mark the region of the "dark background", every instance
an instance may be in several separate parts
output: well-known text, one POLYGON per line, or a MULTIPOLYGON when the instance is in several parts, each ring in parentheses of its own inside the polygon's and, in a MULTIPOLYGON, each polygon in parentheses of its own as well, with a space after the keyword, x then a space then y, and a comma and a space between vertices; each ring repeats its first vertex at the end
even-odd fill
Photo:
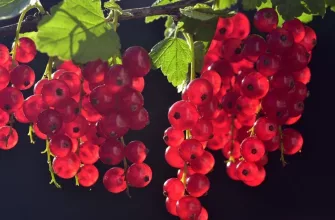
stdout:
MULTIPOLYGON (((312 93, 306 104, 306 110, 301 120, 294 127, 301 131, 304 137, 304 146, 301 154, 287 158, 289 165, 282 169, 278 153, 270 154, 270 163, 266 166, 267 174, 266 180, 259 188, 251 188, 228 178, 225 172, 224 160, 220 152, 215 152, 216 164, 214 171, 208 175, 211 181, 211 189, 206 197, 201 198, 202 203, 209 213, 210 219, 216 220, 233 219, 305 219, 326 220, 335 218, 334 210, 334 147, 334 84, 335 18, 335 13, 329 12, 324 19, 318 17, 309 25, 315 29, 318 36, 318 44, 314 51, 311 64, 312 80, 308 87, 312 93)), ((27 136, 28 126, 18 124, 14 125, 20 135, 19 144, 10 151, 0 151, 0 219, 9 220, 34 219, 64 220, 113 219, 155 219, 177 219, 165 211, 165 199, 162 193, 162 186, 165 180, 176 175, 176 169, 170 167, 164 160, 165 145, 162 139, 163 131, 168 127, 167 112, 171 104, 178 100, 180 96, 159 71, 152 71, 146 78, 146 87, 144 91, 145 105, 150 114, 151 124, 141 132, 132 132, 126 136, 126 141, 138 139, 144 142, 150 150, 146 163, 153 168, 153 179, 148 187, 141 189, 131 189, 131 200, 125 193, 114 195, 104 189, 101 179, 108 167, 99 164, 100 176, 98 182, 91 190, 74 186, 74 180, 59 180, 62 186, 60 190, 49 184, 50 179, 45 155, 40 154, 45 144, 39 140, 34 146, 30 144, 27 136)), ((123 50, 131 45, 140 45, 149 50, 154 45, 163 38, 163 21, 146 25, 142 19, 122 22, 118 31, 121 38, 123 50)), ((48 58, 40 53, 31 65, 39 76, 43 73, 48 58)), ((141 7, 150 5, 154 0, 122 0, 120 3, 123 8, 141 7)), ((0 42, 10 46, 14 38, 0 36, 0 42)), ((47 8, 55 4, 58 0, 40 1, 47 8)), ((14 22, 15 20, 0 22, 0 26, 14 22)))

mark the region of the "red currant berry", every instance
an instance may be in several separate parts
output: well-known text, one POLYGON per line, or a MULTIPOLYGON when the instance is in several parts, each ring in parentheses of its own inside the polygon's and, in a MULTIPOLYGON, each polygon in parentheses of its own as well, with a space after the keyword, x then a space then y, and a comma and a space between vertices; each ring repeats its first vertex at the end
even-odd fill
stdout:
POLYGON ((106 189, 110 192, 115 193, 119 193, 124 191, 125 189, 126 191, 127 185, 125 179, 125 174, 124 169, 117 167, 113 167, 106 172, 103 178, 103 183, 106 189))
POLYGON ((132 115, 131 114, 130 123, 130 129, 135 130, 141 130, 145 128, 146 126, 150 124, 149 114, 145 108, 141 108, 138 112, 132 115))
POLYGON ((48 136, 51 136, 57 133, 62 128, 63 122, 62 118, 60 113, 59 113, 55 110, 51 109, 47 109, 39 114, 37 120, 37 126, 40 131, 48 136))
POLYGON ((175 178, 171 178, 167 180, 166 180, 163 186, 163 194, 167 197, 173 200, 177 200, 181 199, 184 195, 185 189, 184 185, 179 179, 175 178))
POLYGON ((98 60, 92 61, 87 63, 84 68, 82 72, 83 77, 90 83, 98 83, 103 81, 104 79, 104 77, 108 70, 108 63, 99 59, 98 60))
POLYGON ((166 206, 167 211, 172 215, 177 216, 176 206, 177 200, 173 200, 167 197, 166 200, 165 204, 166 206))
POLYGON ((112 165, 116 165, 120 163, 123 160, 124 156, 124 147, 122 143, 114 139, 110 138, 111 139, 108 139, 100 146, 99 153, 100 160, 105 164, 112 165))
POLYGON ((236 101, 236 106, 237 112, 247 115, 253 115, 257 113, 259 106, 260 108, 260 103, 258 99, 251 99, 245 96, 240 96, 236 101))
POLYGON ((199 114, 195 106, 189 102, 183 101, 178 101, 171 106, 168 113, 168 117, 169 121, 172 126, 173 127, 180 130, 184 130, 191 129, 196 123, 199 118, 199 114))
POLYGON ((258 168, 256 164, 251 162, 243 161, 241 161, 237 164, 236 169, 236 174, 239 179, 243 181, 250 181, 254 180, 258 172, 258 168))
POLYGON ((167 128, 164 133, 163 139, 168 146, 173 147, 179 147, 179 146, 184 140, 184 132, 180 130, 178 130, 172 127, 167 128))
POLYGON ((133 141, 129 143, 128 143, 126 147, 125 148, 125 156, 130 162, 135 163, 143 163, 146 158, 148 151, 148 150, 142 141, 133 141))
POLYGON ((97 168, 93 165, 84 165, 80 170, 77 175, 78 177, 78 181, 81 186, 86 187, 90 187, 94 185, 97 181, 99 176, 99 172, 97 168))
POLYGON ((99 86, 92 90, 92 91, 89 96, 90 100, 90 102, 96 111, 103 115, 109 114, 115 107, 115 98, 114 94, 110 91, 108 90, 107 86, 103 85, 101 86, 99 86))
POLYGON ((277 28, 279 18, 277 12, 272 8, 264 8, 260 10, 255 14, 253 22, 255 27, 259 30, 258 31, 267 33, 277 28))
POLYGON ((189 162, 194 159, 201 156, 204 152, 203 146, 202 145, 198 140, 192 139, 187 139, 182 142, 179 148, 179 154, 182 159, 187 162, 189 162))
POLYGON ((249 35, 250 31, 250 23, 248 18, 245 14, 238 12, 232 17, 231 17, 233 24, 234 28, 232 34, 231 32, 230 38, 233 38, 244 39, 249 35))
POLYGON ((285 63, 285 68, 286 68, 291 71, 296 71, 304 69, 308 64, 310 61, 310 55, 305 48, 300 44, 294 44, 291 48, 284 53, 283 56, 282 62, 285 63))
POLYGON ((251 181, 244 181, 245 184, 249 186, 254 187, 258 186, 265 180, 266 174, 264 167, 260 167, 258 168, 258 172, 255 176, 255 179, 251 181))
POLYGON ((143 92, 145 86, 145 82, 143 77, 132 77, 132 79, 131 88, 132 88, 139 92, 143 92))
POLYGON ((270 140, 276 136, 278 130, 277 125, 267 118, 265 117, 261 117, 255 122, 254 127, 254 131, 257 137, 261 140, 266 141, 270 140))
POLYGON ((101 123, 101 130, 104 134, 106 137, 110 137, 115 138, 124 136, 128 131, 129 130, 129 126, 130 124, 128 120, 129 120, 125 115, 113 112, 108 115, 105 116, 98 122, 101 123))
POLYGON ((234 140, 229 140, 224 146, 222 149, 222 152, 224 156, 226 159, 230 159, 231 157, 235 159, 239 159, 241 157, 240 144, 238 141, 234 140))
POLYGON ((232 20, 233 19, 227 18, 223 18, 219 17, 216 29, 216 31, 213 38, 215 40, 222 41, 228 38, 233 31, 234 27, 232 20))
POLYGON ((148 74, 150 70, 151 66, 151 61, 148 53, 144 48, 137 46, 132 46, 134 47, 129 47, 124 53, 122 58, 125 68, 134 76, 138 77, 142 77, 148 74))
POLYGON ((165 159, 168 164, 172 167, 176 168, 180 168, 184 167, 185 161, 180 157, 178 148, 174 147, 167 147, 165 153, 165 159))
POLYGON ((10 54, 8 49, 4 44, 0 44, 0 64, 1 66, 5 64, 9 59, 10 61, 10 54))
POLYGON ((211 121, 206 119, 199 119, 198 121, 192 129, 190 130, 192 137, 193 138, 201 142, 206 141, 212 138, 213 136, 213 126, 211 121))
POLYGON ((292 73, 292 75, 293 77, 296 82, 300 82, 306 85, 307 84, 310 82, 311 76, 311 72, 309 68, 310 67, 306 67, 303 69, 292 73))
POLYGON ((305 26, 305 35, 303 39, 300 43, 302 45, 308 50, 306 51, 310 51, 316 46, 317 42, 317 37, 315 31, 311 28, 307 26, 305 26))
POLYGON ((282 28, 278 28, 270 32, 267 37, 268 49, 269 47, 270 52, 277 54, 282 54, 290 48, 294 43, 294 39, 292 33, 282 28))
POLYGON ((51 79, 53 80, 49 80, 49 82, 45 84, 44 85, 41 92, 43 99, 48 105, 52 107, 62 102, 66 99, 70 97, 70 90, 66 83, 64 81, 57 79, 51 79))
POLYGON ((226 171, 228 176, 232 179, 237 181, 240 180, 238 176, 237 175, 237 166, 239 162, 238 161, 234 162, 230 161, 226 164, 226 171))
POLYGON ((268 79, 261 74, 257 72, 252 72, 254 73, 251 73, 244 78, 241 85, 241 91, 243 95, 249 98, 254 99, 260 99, 264 97, 265 97, 269 90, 269 83, 268 79))
POLYGON ((213 88, 211 84, 208 80, 199 78, 190 82, 187 87, 185 93, 186 91, 189 101, 195 105, 200 105, 207 104, 212 99, 213 95, 213 88))
POLYGON ((60 80, 61 80, 67 84, 69 88, 70 94, 70 96, 73 96, 79 93, 80 91, 81 84, 81 80, 78 75, 72 72, 64 72, 58 77, 56 78, 60 80))
POLYGON ((152 176, 152 171, 150 167, 146 164, 144 163, 139 164, 133 163, 128 169, 126 175, 127 182, 128 182, 130 186, 137 188, 142 188, 146 186, 151 182, 152 176))
POLYGON ((176 210, 178 215, 180 219, 197 219, 201 212, 202 206, 200 202, 197 198, 190 196, 184 196, 184 197, 177 201, 176 205, 177 209, 176 210))
POLYGON ((210 152, 206 151, 204 151, 202 155, 192 160, 190 164, 192 169, 197 173, 203 174, 205 175, 210 172, 213 168, 215 163, 215 160, 213 156, 210 152))
POLYGON ((263 37, 253 34, 254 35, 249 35, 247 39, 243 42, 242 55, 247 59, 253 62, 255 62, 258 60, 259 56, 265 53, 267 49, 267 45, 266 42, 263 37))
POLYGON ((73 178, 77 173, 80 167, 80 160, 76 154, 71 152, 65 157, 55 157, 52 164, 52 167, 56 175, 58 175, 60 178, 67 179, 73 178))
POLYGON ((283 137, 284 153, 288 155, 292 155, 295 154, 300 151, 303 145, 303 138, 301 134, 297 131, 295 129, 289 128, 287 128, 283 130, 283 137))
POLYGON ((215 95, 219 92, 221 85, 221 79, 220 75, 216 72, 212 70, 208 70, 202 73, 200 78, 206 79, 212 85, 213 91, 213 95, 215 95))
POLYGON ((59 103, 55 106, 55 110, 57 110, 61 115, 63 119, 63 122, 67 123, 71 122, 76 119, 80 112, 79 104, 72 98, 68 98, 63 101, 59 103))
POLYGON ((99 146, 87 141, 87 142, 82 143, 79 148, 79 154, 78 154, 80 159, 83 164, 93 164, 98 161, 99 157, 99 150, 100 150, 99 146))
POLYGON ((277 73, 280 67, 281 58, 277 55, 269 53, 265 53, 260 56, 256 63, 256 68, 258 72, 259 72, 266 77, 271 76, 277 73))
POLYGON ((38 118, 38 115, 45 110, 46 110, 49 108, 47 104, 43 101, 42 95, 33 95, 29 97, 24 101, 23 106, 22 108, 25 116, 30 122, 36 122, 38 118))
POLYGON ((72 143, 71 139, 67 136, 63 134, 57 134, 52 137, 50 141, 50 150, 52 154, 58 157, 64 157, 68 155, 71 152, 72 148, 72 143))
POLYGON ((132 82, 132 79, 130 75, 130 73, 128 70, 127 71, 123 65, 113 65, 105 75, 104 77, 104 81, 109 90, 114 93, 119 91, 125 87, 130 86, 132 82))
POLYGON ((299 19, 295 18, 294 19, 285 21, 283 24, 283 28, 292 33, 294 40, 297 43, 301 42, 304 39, 305 35, 305 29, 303 24, 299 19))
POLYGON ((259 160, 264 156, 265 152, 265 147, 262 141, 256 137, 248 137, 250 138, 246 138, 241 144, 241 153, 244 159, 249 162, 254 162, 259 160))
POLYGON ((7 87, 0 91, 0 105, 1 109, 9 113, 12 113, 16 111, 22 107, 24 100, 24 99, 23 95, 21 91, 15 88, 11 87, 7 87))
POLYGON ((65 61, 58 66, 57 65, 57 70, 63 70, 76 73, 79 76, 81 76, 82 72, 79 66, 75 65, 71 60, 66 60, 68 61, 65 61))
POLYGON ((32 39, 25 37, 23 37, 19 39, 18 47, 17 45, 16 50, 16 56, 15 58, 18 62, 23 63, 28 63, 32 61, 35 57, 37 53, 36 46, 33 40, 30 40, 32 39))
POLYGON ((210 187, 210 182, 209 180, 205 175, 196 173, 187 178, 186 183, 186 189, 189 194, 190 195, 194 197, 200 197, 207 193, 210 187))
POLYGON ((18 141, 18 134, 16 130, 17 129, 12 128, 9 126, 3 126, 1 127, 0 128, 0 149, 5 150, 9 150, 13 148, 17 145, 18 141))
POLYGON ((243 51, 243 45, 241 39, 234 38, 230 38, 224 41, 220 52, 220 56, 224 59, 230 62, 237 62, 242 60, 243 58, 242 49, 243 51))
POLYGON ((74 138, 79 138, 85 135, 87 132, 89 128, 89 125, 87 121, 82 115, 78 115, 75 120, 72 121, 68 123, 65 123, 65 132, 69 137, 74 138))

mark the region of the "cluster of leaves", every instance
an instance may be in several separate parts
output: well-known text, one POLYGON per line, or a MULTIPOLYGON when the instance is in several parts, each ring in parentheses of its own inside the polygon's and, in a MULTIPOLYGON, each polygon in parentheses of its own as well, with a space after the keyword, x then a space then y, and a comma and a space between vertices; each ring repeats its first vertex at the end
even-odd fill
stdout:
MULTIPOLYGON (((146 17, 145 22, 149 23, 161 18, 166 18, 165 27, 165 38, 154 46, 150 54, 151 56, 154 68, 160 68, 162 72, 173 86, 180 87, 186 83, 189 69, 189 65, 192 60, 192 56, 195 56, 196 68, 196 72, 200 71, 202 66, 203 58, 207 50, 214 33, 218 16, 224 17, 231 16, 235 9, 242 7, 245 10, 259 10, 263 8, 275 8, 279 15, 279 27, 286 20, 297 18, 306 23, 310 22, 314 16, 324 16, 328 7, 335 11, 335 0, 240 0, 214 0, 209 1, 205 4, 199 4, 180 9, 181 17, 176 19, 169 15, 159 15, 146 17), (191 33, 194 37, 194 41, 195 54, 191 53, 190 46, 184 37, 179 33, 191 33), (212 3, 212 7, 208 6, 212 3)), ((157 0, 152 6, 154 7, 176 3, 181 0, 157 0)))

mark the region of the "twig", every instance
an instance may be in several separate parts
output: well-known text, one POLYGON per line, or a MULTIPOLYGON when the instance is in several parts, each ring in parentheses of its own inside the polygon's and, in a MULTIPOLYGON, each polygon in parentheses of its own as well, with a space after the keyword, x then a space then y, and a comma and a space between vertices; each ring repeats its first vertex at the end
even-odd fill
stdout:
MULTIPOLYGON (((119 15, 119 21, 144 18, 144 17, 158 15, 177 15, 180 13, 179 9, 182 8, 200 3, 206 2, 208 0, 186 0, 162 6, 157 6, 151 7, 153 6, 138 8, 126 9, 124 15, 119 15), (128 15, 131 14, 132 16, 128 15)), ((21 33, 32 31, 37 31, 37 25, 41 18, 40 17, 36 17, 27 21, 23 21, 22 26, 20 30, 21 33)), ((15 36, 15 32, 18 24, 17 23, 11 25, 0 27, 0 36, 15 36)))

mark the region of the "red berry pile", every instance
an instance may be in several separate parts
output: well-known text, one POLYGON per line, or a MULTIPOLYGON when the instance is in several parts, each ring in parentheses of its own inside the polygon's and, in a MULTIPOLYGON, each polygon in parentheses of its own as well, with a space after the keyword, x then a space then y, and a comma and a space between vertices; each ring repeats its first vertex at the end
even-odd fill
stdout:
POLYGON ((94 164, 99 160, 105 164, 115 166, 123 162, 125 168, 113 167, 104 174, 103 183, 107 190, 114 193, 119 193, 125 190, 130 186, 139 188, 147 186, 150 182, 152 177, 151 167, 144 163, 148 151, 145 145, 140 141, 134 141, 124 144, 123 136, 130 130, 142 130, 149 122, 149 115, 144 107, 144 99, 141 93, 145 84, 143 77, 148 74, 151 67, 150 59, 146 50, 137 46, 128 48, 123 55, 123 65, 114 65, 110 67, 107 62, 100 60, 91 61, 81 67, 77 66, 71 61, 62 62, 52 74, 52 62, 49 62, 42 79, 35 83, 35 74, 33 69, 26 65, 34 59, 36 54, 36 48, 34 42, 28 38, 20 38, 18 46, 14 48, 15 59, 11 58, 8 49, 4 45, 0 45, 0 149, 7 150, 14 148, 18 141, 18 135, 13 125, 14 121, 30 124, 30 137, 33 133, 41 139, 46 140, 47 146, 45 151, 48 155, 49 167, 53 181, 58 188, 59 186, 54 177, 54 173, 61 178, 68 179, 75 177, 81 186, 90 187, 98 181, 99 173, 94 164), (34 94, 25 99, 21 91, 34 87, 34 94), (133 164, 128 167, 127 160, 133 164), (51 156, 55 157, 51 165, 51 156))
POLYGON ((204 220, 208 218, 206 210, 202 206, 198 198, 206 194, 210 186, 210 182, 206 175, 213 169, 215 161, 211 152, 220 150, 227 161, 227 175, 234 180, 241 181, 250 187, 258 186, 264 181, 266 174, 264 167, 268 162, 267 153, 280 150, 282 163, 285 164, 284 155, 294 155, 301 150, 303 143, 303 137, 296 129, 286 127, 293 124, 299 120, 304 109, 304 101, 309 94, 306 85, 310 80, 310 71, 307 66, 311 59, 312 50, 316 44, 316 33, 309 27, 305 26, 297 19, 286 21, 282 27, 278 27, 278 15, 273 8, 260 9, 255 15, 253 23, 260 33, 266 33, 266 38, 256 34, 250 34, 250 23, 247 17, 242 13, 238 13, 232 17, 219 19, 214 38, 206 55, 200 77, 190 81, 182 95, 182 100, 173 104, 168 113, 168 117, 171 127, 166 130, 163 138, 168 147, 165 154, 165 158, 169 165, 179 169, 177 178, 168 179, 164 184, 163 190, 166 197, 166 207, 169 213, 183 219, 199 219, 204 220))

